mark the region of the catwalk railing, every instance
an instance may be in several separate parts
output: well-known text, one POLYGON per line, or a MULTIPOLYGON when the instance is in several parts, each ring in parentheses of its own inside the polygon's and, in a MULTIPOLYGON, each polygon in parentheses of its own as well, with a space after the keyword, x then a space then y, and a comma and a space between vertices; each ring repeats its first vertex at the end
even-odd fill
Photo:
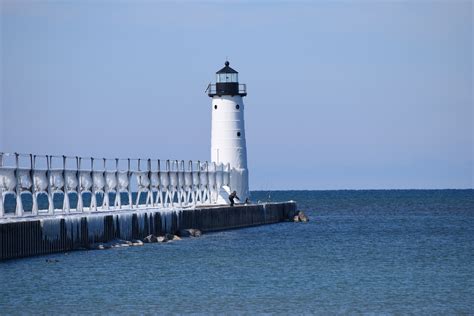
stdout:
POLYGON ((218 200, 218 192, 222 187, 230 185, 230 166, 226 165, 196 161, 147 159, 119 159, 23 154, 0 153, 0 218, 45 215, 121 210, 124 206, 128 209, 155 207, 191 206, 198 204, 216 204, 218 200), (5 203, 7 195, 13 196, 15 201, 14 212, 6 212, 5 203), (31 195, 31 209, 24 210, 23 195, 31 195), (41 208, 37 198, 42 195, 47 195, 47 208, 41 208), (55 208, 55 201, 62 198, 62 208, 55 208), (85 203, 84 195, 90 195, 90 203, 85 203), (76 205, 72 207, 70 200, 74 200, 76 205))

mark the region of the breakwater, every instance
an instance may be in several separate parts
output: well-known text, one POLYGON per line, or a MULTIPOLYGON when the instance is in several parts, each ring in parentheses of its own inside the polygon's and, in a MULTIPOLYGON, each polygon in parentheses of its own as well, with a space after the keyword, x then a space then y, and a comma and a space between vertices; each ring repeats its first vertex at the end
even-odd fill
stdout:
POLYGON ((296 203, 291 202, 283 203, 269 203, 249 205, 196 207, 197 208, 124 210, 119 212, 102 212, 59 215, 48 217, 31 217, 4 219, 0 220, 0 260, 83 249, 89 249, 94 243, 111 241, 115 239, 122 239, 126 240, 141 239, 151 234, 157 235, 174 234, 183 229, 196 228, 206 232, 276 223, 291 218, 296 213, 296 203))

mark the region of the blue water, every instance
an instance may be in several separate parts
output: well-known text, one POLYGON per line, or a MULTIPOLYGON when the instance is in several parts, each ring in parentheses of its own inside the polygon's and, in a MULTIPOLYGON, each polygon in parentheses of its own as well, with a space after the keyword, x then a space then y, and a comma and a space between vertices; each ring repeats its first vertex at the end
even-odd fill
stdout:
POLYGON ((310 223, 286 223, 207 234, 202 237, 163 244, 151 244, 139 247, 94 251, 82 251, 0 262, 0 314, 37 313, 43 314, 86 313, 132 314, 155 313, 252 313, 381 314, 474 314, 474 190, 449 190, 431 191, 409 190, 405 191, 309 191, 253 192, 254 200, 296 200, 300 208, 312 218, 310 223), (56 263, 48 263, 45 259, 58 259, 56 263))

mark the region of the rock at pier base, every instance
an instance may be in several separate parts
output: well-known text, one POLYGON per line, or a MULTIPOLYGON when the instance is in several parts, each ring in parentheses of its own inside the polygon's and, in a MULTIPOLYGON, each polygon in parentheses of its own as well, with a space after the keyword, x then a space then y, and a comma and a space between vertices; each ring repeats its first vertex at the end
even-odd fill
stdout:
POLYGON ((179 236, 182 237, 199 237, 203 234, 202 233, 199 229, 184 229, 179 231, 179 236))
POLYGON ((169 240, 164 236, 158 236, 157 238, 157 242, 161 243, 166 242, 169 240))
POLYGON ((142 241, 138 240, 129 241, 125 240, 116 239, 109 242, 92 244, 89 249, 96 250, 103 250, 113 248, 118 248, 134 246, 141 246, 145 244, 142 241))
POLYGON ((309 221, 309 217, 307 217, 305 213, 302 211, 298 211, 296 215, 294 216, 292 221, 295 222, 307 222, 309 221))
POLYGON ((180 236, 172 234, 165 234, 164 236, 160 236, 150 235, 144 238, 143 241, 133 241, 133 246, 142 245, 145 243, 157 243, 155 242, 161 243, 170 241, 181 240, 180 236))
POLYGON ((158 242, 157 237, 154 235, 149 235, 143 239, 143 242, 146 243, 153 243, 158 242))
POLYGON ((309 220, 309 219, 303 211, 299 211, 298 215, 300 223, 301 222, 308 222, 309 220))
POLYGON ((145 244, 140 240, 133 240, 132 242, 132 246, 142 246, 145 244))

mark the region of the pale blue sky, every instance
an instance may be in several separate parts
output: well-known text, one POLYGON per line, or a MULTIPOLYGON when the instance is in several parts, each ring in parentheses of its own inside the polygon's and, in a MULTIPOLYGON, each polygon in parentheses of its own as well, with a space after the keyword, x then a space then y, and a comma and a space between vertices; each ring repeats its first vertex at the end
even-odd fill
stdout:
POLYGON ((223 3, 217 2, 101 1, 1 1, 1 67, 0 150, 9 151, 117 157, 141 157, 209 160, 211 103, 204 90, 228 56, 232 66, 240 73, 240 81, 247 84, 246 123, 251 189, 466 188, 473 188, 473 5, 472 1, 342 2, 286 2, 248 1, 223 3))

